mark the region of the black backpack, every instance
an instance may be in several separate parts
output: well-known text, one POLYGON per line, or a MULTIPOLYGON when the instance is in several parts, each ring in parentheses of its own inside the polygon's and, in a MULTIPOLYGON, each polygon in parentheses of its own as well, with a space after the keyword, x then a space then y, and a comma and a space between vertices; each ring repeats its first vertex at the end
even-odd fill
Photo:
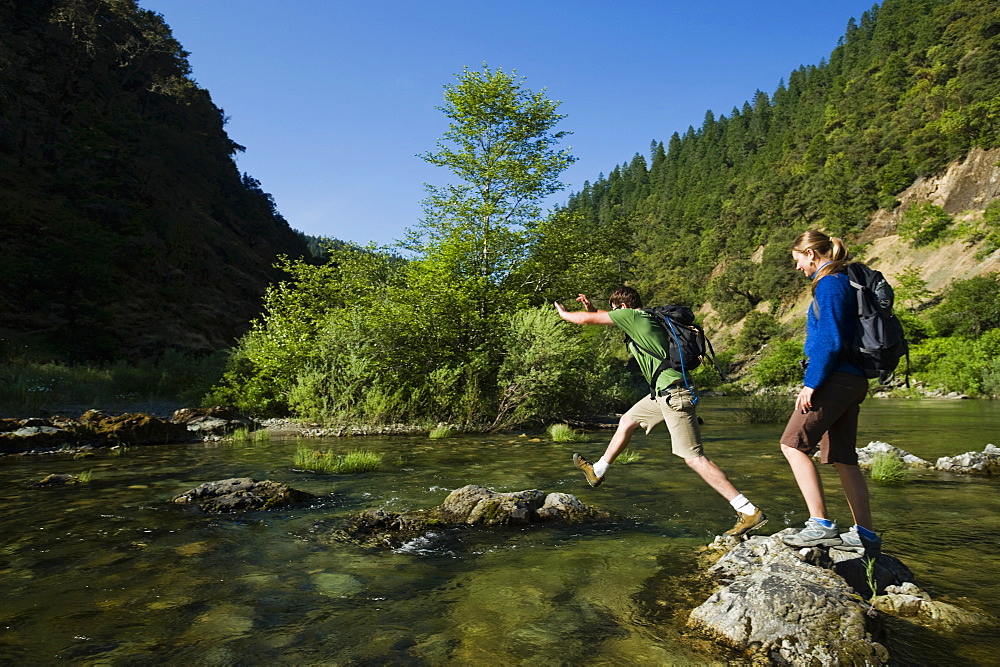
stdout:
MULTIPOLYGON (((686 387, 694 394, 686 374, 699 366, 704 358, 711 358, 714 364, 714 351, 704 333, 703 329, 694 323, 695 317, 690 308, 678 305, 664 305, 642 310, 652 315, 657 323, 663 328, 669 341, 667 358, 643 347, 626 335, 625 340, 626 345, 632 345, 661 362, 650 377, 650 398, 656 400, 656 384, 659 376, 665 369, 670 368, 681 372, 686 387)), ((696 394, 692 401, 697 402, 696 394)))
MULTIPOLYGON (((893 313, 894 291, 880 272, 859 263, 847 264, 846 272, 857 299, 857 314, 858 320, 855 337, 847 353, 851 361, 858 364, 868 378, 878 378, 880 384, 888 384, 901 359, 905 356, 907 361, 907 370, 905 374, 905 385, 909 387, 908 373, 909 367, 908 345, 902 325, 893 313)), ((814 313, 819 315, 814 301, 814 313)))

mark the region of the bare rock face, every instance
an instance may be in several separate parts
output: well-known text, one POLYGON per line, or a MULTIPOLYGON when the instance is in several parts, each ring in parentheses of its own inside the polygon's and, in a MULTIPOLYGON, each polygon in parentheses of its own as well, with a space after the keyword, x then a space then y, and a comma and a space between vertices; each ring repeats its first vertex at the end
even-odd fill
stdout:
POLYGON ((395 513, 379 509, 370 509, 350 519, 332 535, 334 539, 363 545, 395 549, 412 540, 449 528, 477 526, 523 526, 540 522, 574 523, 597 520, 603 516, 601 512, 585 505, 572 495, 560 493, 547 494, 539 489, 504 493, 493 491, 477 485, 467 485, 451 492, 440 506, 429 510, 395 513))
POLYGON ((203 484, 173 498, 174 503, 196 503, 203 511, 211 513, 225 513, 276 509, 313 498, 312 494, 294 489, 285 484, 267 480, 257 481, 251 478, 232 478, 203 484))

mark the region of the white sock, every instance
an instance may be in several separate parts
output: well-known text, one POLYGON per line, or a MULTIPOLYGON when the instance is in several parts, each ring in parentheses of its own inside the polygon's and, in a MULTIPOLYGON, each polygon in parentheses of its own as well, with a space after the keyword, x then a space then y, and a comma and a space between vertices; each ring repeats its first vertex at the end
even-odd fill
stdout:
POLYGON ((739 494, 730 501, 729 501, 733 508, 740 513, 749 515, 754 513, 757 509, 743 494, 739 494))
POLYGON ((602 456, 597 462, 593 464, 594 472, 597 477, 603 477, 608 469, 609 465, 602 456))

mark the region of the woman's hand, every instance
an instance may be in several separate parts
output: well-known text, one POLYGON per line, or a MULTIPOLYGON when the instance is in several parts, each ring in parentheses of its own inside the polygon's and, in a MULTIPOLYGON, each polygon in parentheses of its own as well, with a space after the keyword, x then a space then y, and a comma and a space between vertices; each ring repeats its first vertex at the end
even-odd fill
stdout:
POLYGON ((804 386, 800 391, 795 402, 795 409, 802 413, 808 412, 812 407, 812 397, 815 390, 812 388, 804 386))

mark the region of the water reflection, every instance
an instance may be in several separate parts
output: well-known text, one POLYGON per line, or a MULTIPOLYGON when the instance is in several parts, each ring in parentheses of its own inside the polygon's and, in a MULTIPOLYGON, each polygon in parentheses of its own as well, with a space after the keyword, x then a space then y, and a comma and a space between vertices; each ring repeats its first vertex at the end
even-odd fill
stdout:
MULTIPOLYGON (((643 457, 638 463, 613 467, 603 487, 591 490, 569 461, 574 450, 597 455, 611 433, 595 433, 589 442, 564 445, 543 438, 466 436, 434 441, 415 437, 333 439, 311 444, 340 451, 370 449, 386 455, 380 471, 356 476, 316 475, 292 470, 296 440, 273 440, 267 444, 219 444, 132 448, 126 454, 79 461, 56 456, 1 459, 0 476, 4 486, 0 572, 6 587, 0 603, 0 661, 39 664, 61 661, 122 664, 154 659, 159 662, 316 664, 361 662, 446 663, 685 663, 727 660, 734 656, 683 634, 684 611, 704 598, 684 587, 698 547, 732 525, 732 509, 670 453, 662 432, 633 440, 643 457), (466 532, 460 540, 430 538, 394 552, 374 552, 324 538, 338 519, 372 506, 401 511, 438 505, 450 490, 472 482, 503 492, 528 488, 567 492, 615 513, 615 521, 597 525, 466 532), (241 517, 212 517, 168 499, 202 482, 237 476, 282 481, 321 497, 311 505, 287 511, 241 517), (91 483, 27 490, 23 485, 53 472, 74 474, 91 469, 91 483)), ((925 472, 903 487, 872 486, 874 514, 889 551, 907 562, 921 586, 939 598, 1000 615, 1000 569, 995 558, 1000 512, 995 480, 925 472)), ((736 424, 731 402, 706 398, 703 409, 708 452, 771 518, 765 533, 802 522, 805 509, 775 443, 781 425, 753 427, 736 424)), ((927 459, 979 449, 996 440, 997 405, 989 402, 869 401, 863 413, 862 438, 884 440, 927 459)), ((898 630, 889 648, 899 661, 990 663, 1000 646, 994 628, 957 637, 898 630)), ((833 475, 827 475, 831 511, 848 516, 833 475)))

